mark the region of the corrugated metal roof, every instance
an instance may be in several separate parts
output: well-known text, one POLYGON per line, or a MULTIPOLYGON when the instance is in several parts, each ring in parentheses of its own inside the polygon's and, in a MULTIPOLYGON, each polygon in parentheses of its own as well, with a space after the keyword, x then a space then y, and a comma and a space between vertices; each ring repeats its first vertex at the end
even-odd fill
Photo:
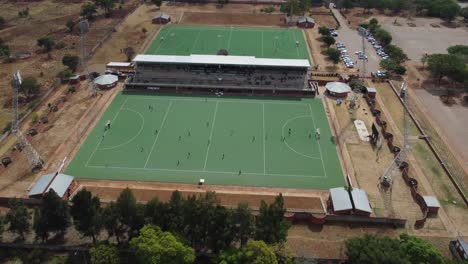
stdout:
POLYGON ((356 210, 364 211, 367 212, 372 213, 372 210, 369 203, 368 197, 365 191, 360 189, 354 188, 353 188, 351 192, 351 194, 354 204, 356 210))
POLYGON ((440 205, 440 204, 436 197, 432 196, 423 196, 423 198, 425 202, 428 207, 438 207, 439 209, 440 205))
POLYGON ((63 174, 58 174, 50 185, 48 189, 45 191, 47 192, 51 189, 52 189, 62 198, 69 187, 75 177, 63 174))
POLYGON ((224 65, 232 65, 255 66, 297 67, 306 68, 310 67, 309 61, 305 59, 281 59, 261 58, 257 58, 253 56, 238 56, 202 55, 179 56, 175 55, 137 55, 133 60, 133 62, 163 63, 178 64, 201 64, 224 65))
POLYGON ((118 81, 118 77, 115 75, 109 74, 105 74, 107 75, 102 75, 98 77, 94 80, 94 84, 95 83, 99 85, 109 85, 114 83, 118 81))
POLYGON ((133 64, 129 62, 110 62, 105 66, 110 67, 129 67, 133 64))
POLYGON ((351 87, 346 84, 341 82, 328 82, 325 86, 327 90, 331 91, 329 92, 340 93, 346 93, 351 91, 351 87))
POLYGON ((298 18, 298 23, 308 22, 311 23, 315 23, 315 20, 313 18, 305 16, 301 17, 298 18))
POLYGON ((28 194, 28 196, 30 196, 39 195, 43 193, 45 189, 52 179, 55 174, 48 174, 40 177, 39 179, 33 186, 28 194))
POLYGON ((47 192, 52 189, 62 198, 75 177, 63 174, 58 174, 54 179, 54 174, 48 174, 40 177, 38 181, 34 185, 28 194, 28 196, 40 195, 43 193, 47 192), (47 188, 48 184, 50 186, 47 188), (53 178, 53 182, 51 182, 52 180, 53 178))
POLYGON ((375 92, 376 93, 377 92, 376 88, 370 87, 365 88, 367 89, 367 92, 375 92))
POLYGON ((334 211, 338 211, 349 210, 353 209, 352 205, 351 200, 348 193, 345 189, 344 187, 339 187, 337 188, 333 188, 329 190, 332 201, 334 211))
POLYGON ((164 13, 159 13, 161 14, 157 14, 154 18, 159 18, 168 19, 171 17, 169 15, 164 13))

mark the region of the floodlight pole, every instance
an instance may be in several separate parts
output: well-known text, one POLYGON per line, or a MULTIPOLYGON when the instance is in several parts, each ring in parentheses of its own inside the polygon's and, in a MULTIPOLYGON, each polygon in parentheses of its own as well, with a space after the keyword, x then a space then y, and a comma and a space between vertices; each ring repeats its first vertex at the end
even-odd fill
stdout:
POLYGON ((96 96, 97 92, 96 87, 91 76, 87 67, 87 61, 86 44, 85 46, 86 40, 86 33, 87 33, 89 29, 89 25, 88 20, 84 19, 79 22, 80 34, 80 46, 81 64, 87 76, 89 83, 90 94, 92 97, 96 96))

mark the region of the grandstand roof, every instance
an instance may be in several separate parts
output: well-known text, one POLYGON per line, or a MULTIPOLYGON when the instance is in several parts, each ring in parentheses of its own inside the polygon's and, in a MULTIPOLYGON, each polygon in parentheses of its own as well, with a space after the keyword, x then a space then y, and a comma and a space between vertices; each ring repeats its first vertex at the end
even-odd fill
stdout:
POLYGON ((351 191, 351 195, 354 203, 355 209, 358 210, 366 212, 372 213, 372 210, 369 204, 368 196, 364 190, 356 188, 353 188, 351 191))
POLYGON ((202 55, 178 56, 176 55, 137 55, 133 60, 133 62, 163 63, 178 64, 200 64, 223 65, 231 65, 254 66, 288 67, 295 67, 306 68, 310 67, 309 61, 305 59, 281 59, 261 58, 257 58, 253 56, 238 56, 202 55))
POLYGON ((340 211, 351 210, 353 209, 350 197, 348 191, 343 187, 339 187, 335 188, 329 189, 330 195, 332 202, 334 211, 340 211))
POLYGON ((128 67, 132 66, 132 63, 126 62, 110 62, 105 66, 110 67, 128 67))

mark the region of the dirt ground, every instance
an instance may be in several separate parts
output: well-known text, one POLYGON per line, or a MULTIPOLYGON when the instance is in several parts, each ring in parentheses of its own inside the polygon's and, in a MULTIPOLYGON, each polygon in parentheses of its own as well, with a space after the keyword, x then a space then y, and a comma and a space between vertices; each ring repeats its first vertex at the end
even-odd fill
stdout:
POLYGON ((252 14, 222 13, 212 13, 190 12, 184 12, 182 19, 181 24, 190 24, 213 25, 213 24, 220 25, 247 25, 270 26, 274 26, 279 27, 285 25, 284 20, 284 16, 277 14, 252 14))
MULTIPOLYGON (((65 2, 60 2, 49 0, 28 3, 24 2, 20 3, 2 0, 0 13, 7 21, 7 27, 0 31, 0 38, 4 39, 9 46, 12 53, 19 52, 32 52, 32 57, 18 60, 13 63, 2 63, 0 67, 0 105, 0 133, 11 118, 10 101, 11 96, 10 77, 15 70, 20 70, 23 77, 34 76, 42 86, 43 91, 47 90, 56 75, 66 67, 60 62, 64 54, 79 54, 79 37, 76 27, 74 32, 69 33, 65 25, 68 20, 78 20, 81 3, 65 2), (43 35, 50 35, 58 43, 64 43, 65 47, 61 49, 56 49, 51 53, 52 59, 48 58, 36 44, 36 40, 43 35), (17 14, 28 6, 30 15, 26 18, 19 18, 17 14)), ((137 0, 125 1, 122 9, 116 8, 111 18, 106 18, 100 13, 90 24, 90 29, 87 35, 87 43, 86 47, 88 51, 108 32, 117 24, 134 5, 137 0)), ((28 105, 22 105, 21 112, 26 109, 28 105)))

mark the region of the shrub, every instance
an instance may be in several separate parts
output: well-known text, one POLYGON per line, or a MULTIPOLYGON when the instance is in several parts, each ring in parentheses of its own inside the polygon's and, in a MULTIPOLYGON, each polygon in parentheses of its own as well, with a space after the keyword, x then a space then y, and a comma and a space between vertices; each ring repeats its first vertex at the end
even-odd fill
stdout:
POLYGON ((395 68, 394 72, 400 75, 401 75, 405 74, 407 70, 404 66, 400 65, 399 65, 395 68))
POLYGON ((321 34, 323 36, 330 36, 330 34, 331 34, 329 29, 326 27, 322 27, 324 26, 318 28, 319 34, 321 34))

